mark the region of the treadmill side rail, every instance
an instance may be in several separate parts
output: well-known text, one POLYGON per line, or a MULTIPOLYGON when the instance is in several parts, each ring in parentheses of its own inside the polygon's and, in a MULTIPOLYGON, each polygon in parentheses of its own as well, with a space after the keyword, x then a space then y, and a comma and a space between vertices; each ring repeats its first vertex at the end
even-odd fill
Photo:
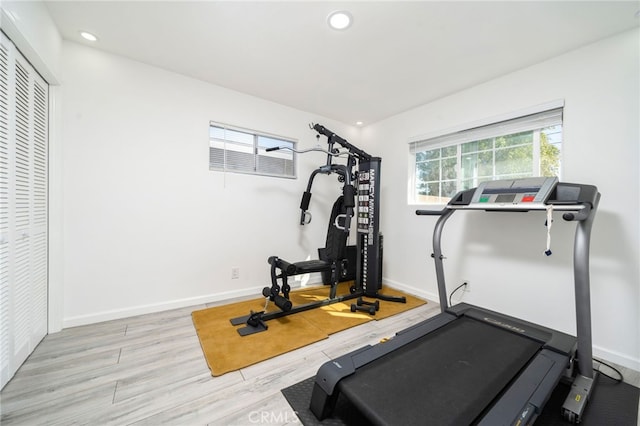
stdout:
POLYGON ((333 413, 339 393, 340 392, 328 393, 315 381, 309 408, 316 418, 321 421, 328 417, 333 413))
POLYGON ((367 345, 352 352, 341 356, 333 360, 324 363, 319 369, 316 375, 310 403, 310 409, 315 416, 321 420, 332 414, 339 393, 335 388, 340 380, 354 373, 359 366, 355 357, 359 354, 368 352, 372 347, 367 345))
POLYGON ((569 356, 560 354, 543 348, 539 353, 518 377, 503 396, 495 403, 478 424, 480 426, 491 426, 500 424, 519 425, 531 424, 540 414, 551 394, 563 375, 569 360, 569 356), (506 419, 512 419, 507 424, 506 419))
POLYGON ((594 372, 594 378, 589 378, 581 375, 577 375, 572 384, 570 392, 565 401, 562 407, 562 414, 564 419, 573 423, 580 423, 588 401, 589 400, 597 378, 597 372, 594 372))
POLYGON ((333 360, 324 363, 319 369, 316 375, 316 379, 315 383, 327 394, 333 394, 337 383, 343 378, 352 374, 361 366, 357 362, 356 355, 366 352, 372 348, 369 344, 350 353, 341 356, 333 360))

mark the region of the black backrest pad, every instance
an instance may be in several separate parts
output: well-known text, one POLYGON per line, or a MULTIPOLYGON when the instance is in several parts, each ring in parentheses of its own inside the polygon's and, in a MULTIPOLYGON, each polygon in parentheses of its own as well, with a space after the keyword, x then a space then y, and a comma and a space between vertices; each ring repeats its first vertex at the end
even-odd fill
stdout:
MULTIPOLYGON (((346 213, 343 196, 339 196, 335 202, 332 209, 328 227, 325 249, 326 260, 330 261, 335 261, 346 257, 346 247, 348 234, 335 226, 335 220, 338 215, 346 213)), ((344 225, 344 220, 339 220, 338 222, 341 226, 344 225)))

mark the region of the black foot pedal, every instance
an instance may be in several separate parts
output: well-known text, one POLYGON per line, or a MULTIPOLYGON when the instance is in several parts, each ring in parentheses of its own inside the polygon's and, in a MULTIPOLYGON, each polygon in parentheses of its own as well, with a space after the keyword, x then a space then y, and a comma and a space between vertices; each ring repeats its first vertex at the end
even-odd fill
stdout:
POLYGON ((251 311, 251 313, 246 321, 247 326, 237 330, 240 336, 245 336, 265 331, 269 328, 262 318, 264 311, 259 312, 255 312, 251 311))

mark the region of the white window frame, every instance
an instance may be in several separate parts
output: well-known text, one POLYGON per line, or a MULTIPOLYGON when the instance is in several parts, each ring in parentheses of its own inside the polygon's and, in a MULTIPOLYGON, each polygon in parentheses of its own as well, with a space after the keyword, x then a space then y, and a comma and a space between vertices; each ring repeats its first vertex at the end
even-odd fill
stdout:
MULTIPOLYGON (((409 162, 408 203, 415 205, 425 205, 432 204, 439 205, 446 204, 449 198, 443 197, 426 201, 420 200, 417 193, 417 153, 439 149, 456 147, 456 163, 455 176, 456 192, 468 188, 463 186, 463 180, 462 171, 462 147, 465 143, 495 138, 525 132, 533 131, 533 141, 532 176, 539 176, 541 170, 537 167, 540 163, 540 130, 557 125, 562 126, 564 101, 560 100, 469 124, 429 135, 411 138, 409 142, 409 162)), ((493 147, 485 152, 489 151, 494 153, 493 161, 495 166, 495 151, 501 149, 495 147, 495 139, 493 147)), ((439 182, 441 187, 443 181, 452 181, 443 178, 441 169, 439 182)), ((489 179, 496 179, 496 171, 494 167, 493 174, 489 179)), ((472 187, 487 179, 486 177, 474 183, 472 187)), ((562 165, 562 149, 560 155, 560 162, 562 165)), ((558 178, 561 173, 559 169, 558 178)))
POLYGON ((297 178, 297 160, 295 150, 297 146, 297 140, 290 138, 212 121, 209 127, 209 171, 216 171, 295 179, 297 178), (266 149, 275 147, 286 147, 286 148, 267 152, 266 149), (220 134, 218 137, 214 136, 214 132, 220 134))

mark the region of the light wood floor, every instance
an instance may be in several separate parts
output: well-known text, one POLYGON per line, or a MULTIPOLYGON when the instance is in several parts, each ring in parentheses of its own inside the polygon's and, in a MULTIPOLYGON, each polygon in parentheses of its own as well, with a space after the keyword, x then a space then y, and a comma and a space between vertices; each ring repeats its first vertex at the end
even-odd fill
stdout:
MULTIPOLYGON (((212 377, 204 359, 190 316, 191 312, 206 306, 198 306, 68 329, 47 336, 0 394, 1 425, 141 424, 200 425, 300 424, 279 390, 314 375, 321 363, 367 344, 374 344, 398 331, 439 312, 438 304, 429 304, 381 321, 373 321, 331 336, 327 339, 261 363, 216 378, 212 377)), ((640 385, 640 373, 625 370, 626 378, 636 385, 640 385)))

